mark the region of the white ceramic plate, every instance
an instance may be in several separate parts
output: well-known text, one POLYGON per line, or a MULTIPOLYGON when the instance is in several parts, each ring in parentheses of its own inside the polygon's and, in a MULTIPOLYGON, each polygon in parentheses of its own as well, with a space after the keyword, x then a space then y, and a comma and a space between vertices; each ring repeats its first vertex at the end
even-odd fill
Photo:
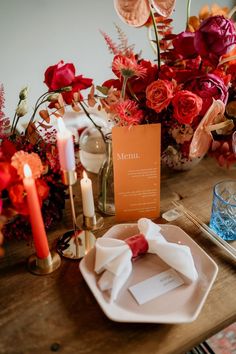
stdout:
MULTIPOLYGON (((103 311, 111 320, 121 322, 165 323, 185 323, 194 321, 199 314, 218 273, 218 268, 215 262, 179 227, 172 225, 160 225, 162 234, 167 241, 184 244, 190 247, 199 277, 197 281, 189 285, 183 285, 142 305, 139 306, 127 288, 138 283, 169 268, 158 256, 150 254, 145 255, 133 262, 133 268, 132 273, 120 292, 116 302, 109 303, 107 294, 100 291, 97 285, 98 276, 94 272, 95 249, 91 250, 80 263, 80 270, 85 280, 103 311)), ((109 237, 123 239, 138 233, 137 224, 118 224, 108 230, 103 237, 109 237)))

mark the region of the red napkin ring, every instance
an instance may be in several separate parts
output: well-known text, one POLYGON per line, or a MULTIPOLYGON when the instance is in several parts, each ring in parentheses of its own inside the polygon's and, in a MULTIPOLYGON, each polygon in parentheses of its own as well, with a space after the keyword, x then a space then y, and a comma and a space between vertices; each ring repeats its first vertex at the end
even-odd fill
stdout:
POLYGON ((148 249, 148 243, 144 235, 142 234, 137 234, 135 235, 130 237, 124 240, 128 245, 130 248, 132 252, 132 258, 134 258, 140 255, 147 253, 148 249))

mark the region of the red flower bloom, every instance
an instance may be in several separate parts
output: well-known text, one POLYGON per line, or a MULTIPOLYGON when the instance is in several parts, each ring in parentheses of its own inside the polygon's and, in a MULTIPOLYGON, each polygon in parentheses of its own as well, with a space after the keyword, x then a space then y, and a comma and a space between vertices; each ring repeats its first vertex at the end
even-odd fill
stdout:
MULTIPOLYGON (((26 194, 24 187, 22 183, 17 183, 10 187, 9 192, 9 196, 13 206, 18 213, 22 215, 28 215, 29 211, 28 210, 26 194)), ((49 194, 49 188, 47 184, 42 180, 38 178, 35 182, 38 194, 40 205, 42 205, 43 200, 47 198, 49 194)))
POLYGON ((12 167, 10 163, 6 162, 0 162, 0 191, 7 188, 18 179, 17 173, 14 167, 12 167))
POLYGON ((193 121, 199 114, 202 108, 202 99, 198 96, 195 94, 191 92, 186 90, 181 90, 183 91, 178 91, 175 95, 172 101, 173 107, 174 107, 174 111, 173 115, 174 117, 179 123, 184 124, 191 124, 193 121))
POLYGON ((19 214, 26 215, 28 214, 28 210, 26 198, 26 195, 23 184, 21 183, 17 183, 10 187, 9 192, 9 196, 11 201, 14 208, 19 214))
POLYGON ((185 58, 192 58, 197 56, 198 54, 196 50, 194 44, 194 40, 195 34, 194 32, 190 32, 184 31, 186 32, 182 32, 175 37, 172 43, 174 48, 177 53, 182 55, 185 58))
POLYGON ((10 160, 13 155, 14 155, 17 150, 15 146, 12 142, 7 139, 6 139, 1 142, 0 150, 3 156, 4 160, 10 160))
POLYGON ((174 85, 172 82, 165 80, 157 80, 152 83, 147 87, 146 92, 146 96, 147 100, 146 103, 148 107, 153 109, 154 110, 158 113, 168 106, 172 99, 174 95, 174 85))
POLYGON ((49 67, 45 72, 45 78, 44 82, 49 87, 49 91, 53 91, 58 90, 64 87, 70 86, 72 87, 71 91, 65 92, 62 93, 64 99, 66 103, 71 104, 73 97, 73 93, 87 88, 92 85, 92 79, 85 78, 81 75, 75 77, 75 68, 72 63, 68 63, 64 64, 65 62, 61 61, 57 64, 49 67))
POLYGON ((140 99, 141 99, 145 97, 145 93, 147 86, 157 79, 157 75, 158 71, 157 66, 156 64, 153 64, 149 61, 145 60, 141 60, 139 63, 142 67, 146 69, 146 73, 145 77, 134 77, 130 79, 128 87, 128 91, 129 89, 140 99))
POLYGON ((136 59, 134 54, 133 54, 128 57, 124 55, 115 55, 112 65, 112 70, 117 77, 119 78, 123 77, 127 77, 129 78, 134 76, 141 77, 143 77, 142 78, 146 76, 146 68, 138 63, 136 59))
POLYGON ((195 93, 202 98, 203 102, 202 109, 200 113, 203 117, 213 102, 213 98, 216 100, 220 100, 224 103, 226 103, 228 98, 228 90, 223 81, 217 76, 213 74, 207 74, 200 76, 196 77, 192 77, 190 80, 185 83, 184 88, 195 93))

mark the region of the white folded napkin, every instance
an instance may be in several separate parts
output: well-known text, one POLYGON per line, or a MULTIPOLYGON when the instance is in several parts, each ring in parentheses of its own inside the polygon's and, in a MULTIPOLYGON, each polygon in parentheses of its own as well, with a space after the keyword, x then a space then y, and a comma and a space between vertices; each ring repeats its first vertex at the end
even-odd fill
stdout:
MULTIPOLYGON (((98 281, 98 286, 101 291, 110 291, 110 301, 116 300, 119 292, 130 275, 132 271, 132 251, 128 244, 123 240, 111 238, 100 238, 96 241, 95 272, 98 274, 102 274, 98 281)), ((187 278, 190 282, 197 280, 198 276, 194 263, 190 249, 188 246, 173 243, 166 241, 160 231, 162 229, 150 220, 142 217, 138 222, 138 227, 140 232, 145 238, 148 244, 148 248, 147 252, 158 255, 162 260, 187 278)))

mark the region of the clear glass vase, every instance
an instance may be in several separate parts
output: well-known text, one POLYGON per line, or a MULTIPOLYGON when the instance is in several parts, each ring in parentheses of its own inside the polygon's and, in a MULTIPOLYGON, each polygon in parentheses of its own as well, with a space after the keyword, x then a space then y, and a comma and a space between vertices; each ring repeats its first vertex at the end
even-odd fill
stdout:
POLYGON ((115 213, 114 194, 114 177, 113 170, 112 147, 112 142, 110 136, 106 141, 106 158, 103 164, 100 169, 98 176, 98 209, 102 212, 107 215, 114 215, 115 213))
POLYGON ((106 157, 106 146, 103 139, 101 134, 96 127, 87 127, 82 133, 80 137, 79 143, 80 147, 79 154, 81 163, 86 170, 93 173, 98 173, 106 157))

